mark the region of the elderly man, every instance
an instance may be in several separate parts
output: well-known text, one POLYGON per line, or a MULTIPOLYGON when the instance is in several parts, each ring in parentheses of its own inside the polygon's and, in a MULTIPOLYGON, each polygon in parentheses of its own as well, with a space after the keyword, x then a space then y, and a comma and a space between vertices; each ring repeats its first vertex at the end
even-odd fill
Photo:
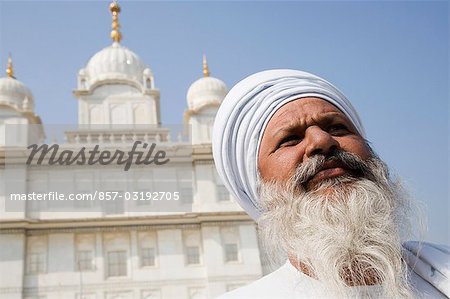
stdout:
POLYGON ((362 124, 354 108, 341 92, 328 82, 312 74, 293 70, 272 70, 255 74, 238 83, 225 98, 218 112, 214 126, 213 151, 216 167, 226 186, 249 215, 257 221, 261 236, 269 256, 274 259, 284 256, 287 260, 281 268, 249 285, 226 294, 221 298, 446 298, 449 294, 449 247, 415 242, 402 243, 408 235, 412 202, 402 189, 400 183, 389 176, 388 169, 367 143, 362 124))

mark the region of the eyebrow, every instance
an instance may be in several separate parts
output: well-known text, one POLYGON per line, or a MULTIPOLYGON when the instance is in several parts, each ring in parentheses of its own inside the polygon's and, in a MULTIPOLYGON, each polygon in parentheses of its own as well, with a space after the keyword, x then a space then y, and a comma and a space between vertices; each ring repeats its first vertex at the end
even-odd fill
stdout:
MULTIPOLYGON (((338 112, 331 112, 326 114, 319 117, 319 118, 315 120, 314 119, 315 123, 324 124, 329 124, 333 122, 337 118, 345 121, 348 123, 349 121, 347 117, 343 114, 338 112)), ((304 127, 304 123, 300 123, 297 119, 295 122, 290 122, 288 126, 283 126, 283 125, 279 128, 272 134, 272 138, 276 138, 280 133, 284 135, 286 133, 291 133, 297 131, 299 127, 302 128, 304 127)))

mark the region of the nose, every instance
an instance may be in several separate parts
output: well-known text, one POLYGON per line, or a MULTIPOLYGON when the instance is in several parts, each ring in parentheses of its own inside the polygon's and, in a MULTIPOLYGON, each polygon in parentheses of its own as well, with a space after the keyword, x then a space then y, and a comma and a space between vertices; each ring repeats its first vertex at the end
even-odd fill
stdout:
POLYGON ((307 128, 305 132, 305 138, 307 142, 307 145, 305 153, 306 157, 309 158, 315 155, 320 154, 325 155, 339 147, 339 143, 327 132, 323 130, 317 126, 312 126, 307 128))

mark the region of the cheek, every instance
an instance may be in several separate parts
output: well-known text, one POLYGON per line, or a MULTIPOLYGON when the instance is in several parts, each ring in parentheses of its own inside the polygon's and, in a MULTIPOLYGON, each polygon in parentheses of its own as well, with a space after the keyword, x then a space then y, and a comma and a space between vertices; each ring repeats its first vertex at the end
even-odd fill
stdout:
POLYGON ((291 147, 278 151, 269 156, 264 159, 260 159, 261 163, 259 168, 262 178, 266 181, 270 181, 274 180, 278 182, 287 182, 291 178, 294 173, 297 166, 301 164, 303 155, 303 151, 295 147, 291 147))
POLYGON ((371 157, 370 151, 368 147, 364 141, 359 137, 349 139, 341 140, 338 141, 342 149, 348 152, 353 153, 357 155, 364 160, 366 160, 371 157))

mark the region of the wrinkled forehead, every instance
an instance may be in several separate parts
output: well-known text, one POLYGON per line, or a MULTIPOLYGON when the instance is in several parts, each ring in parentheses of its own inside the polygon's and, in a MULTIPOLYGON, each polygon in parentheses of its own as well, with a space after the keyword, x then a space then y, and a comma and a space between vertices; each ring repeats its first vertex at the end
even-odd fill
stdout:
POLYGON ((319 97, 301 97, 285 104, 277 109, 269 120, 268 124, 275 120, 279 120, 281 119, 285 120, 294 119, 311 116, 315 116, 328 113, 336 113, 342 115, 347 118, 344 113, 337 107, 331 103, 319 97))
POLYGON ((308 123, 320 122, 321 123, 330 123, 337 119, 344 121, 349 126, 359 133, 357 126, 352 119, 345 112, 328 100, 320 97, 320 95, 315 95, 313 96, 297 97, 292 97, 292 99, 283 103, 274 109, 264 122, 258 142, 257 151, 257 156, 259 156, 260 148, 262 141, 275 137, 277 131, 284 131, 288 129, 292 131, 299 126, 303 127, 308 123))
POLYGON ((269 132, 282 126, 291 126, 296 123, 310 120, 311 119, 325 119, 333 117, 338 117, 344 119, 353 126, 353 124, 343 111, 331 103, 319 97, 300 97, 289 102, 278 108, 269 119, 266 127, 262 135, 262 138, 269 132))

